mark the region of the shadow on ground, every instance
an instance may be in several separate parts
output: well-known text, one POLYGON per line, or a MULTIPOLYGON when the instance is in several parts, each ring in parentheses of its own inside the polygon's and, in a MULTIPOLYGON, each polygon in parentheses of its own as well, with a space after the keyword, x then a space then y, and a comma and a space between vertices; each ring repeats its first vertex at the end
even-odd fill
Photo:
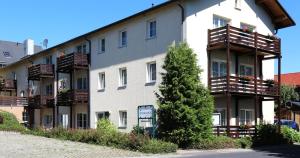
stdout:
POLYGON ((283 145, 281 146, 276 146, 266 147, 254 148, 254 150, 258 152, 262 152, 266 154, 266 155, 271 157, 286 158, 300 158, 300 145, 283 145))

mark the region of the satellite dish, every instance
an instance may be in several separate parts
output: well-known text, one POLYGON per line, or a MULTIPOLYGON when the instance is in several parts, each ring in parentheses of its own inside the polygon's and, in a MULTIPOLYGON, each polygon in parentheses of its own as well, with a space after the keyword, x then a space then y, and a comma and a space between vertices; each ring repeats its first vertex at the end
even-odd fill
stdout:
POLYGON ((43 45, 46 49, 48 44, 48 39, 44 39, 43 44, 43 45))

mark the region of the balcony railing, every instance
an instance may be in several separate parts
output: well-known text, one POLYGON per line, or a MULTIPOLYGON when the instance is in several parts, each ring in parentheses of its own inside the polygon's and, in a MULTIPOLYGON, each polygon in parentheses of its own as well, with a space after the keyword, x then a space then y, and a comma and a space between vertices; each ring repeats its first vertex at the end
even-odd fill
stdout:
POLYGON ((54 65, 52 64, 37 64, 39 65, 34 65, 28 68, 28 79, 31 80, 40 80, 42 78, 54 78, 54 65))
MULTIPOLYGON (((256 130, 255 126, 229 126, 230 131, 229 132, 230 137, 237 138, 248 136, 254 136, 256 132, 256 130)), ((227 135, 227 126, 217 126, 213 127, 213 133, 218 136, 225 135, 223 136, 227 135)))
POLYGON ((26 106, 28 105, 28 101, 27 98, 23 97, 7 96, 0 96, 0 106, 26 106))
POLYGON ((37 95, 33 97, 29 97, 28 104, 29 102, 29 107, 33 108, 37 108, 38 110, 38 108, 47 107, 53 107, 54 105, 54 97, 50 95, 50 96, 41 95, 37 95))
POLYGON ((16 80, 4 79, 2 80, 0 80, 0 91, 1 91, 16 90, 17 88, 17 82, 16 80))
POLYGON ((74 69, 87 69, 88 67, 89 62, 88 61, 88 54, 78 53, 70 53, 72 54, 65 55, 58 58, 57 59, 57 68, 59 72, 69 72, 73 70, 74 69))
POLYGON ((273 53, 279 53, 281 52, 280 47, 281 43, 279 39, 273 36, 269 36, 263 35, 258 33, 245 30, 234 27, 228 25, 224 27, 218 28, 211 30, 208 31, 208 49, 212 49, 221 47, 225 45, 228 39, 231 44, 248 47, 251 48, 257 48, 258 50, 259 51, 273 53))
POLYGON ((59 92, 58 96, 57 100, 58 98, 58 104, 61 106, 71 106, 72 104, 81 103, 87 103, 88 101, 88 91, 86 90, 69 90, 65 92, 59 92))
POLYGON ((222 93, 227 91, 227 87, 228 87, 230 92, 242 93, 251 94, 255 94, 257 91, 257 94, 261 95, 274 96, 278 96, 278 89, 279 85, 275 82, 270 80, 263 80, 257 79, 257 89, 255 92, 255 82, 254 78, 246 77, 242 77, 230 76, 229 81, 229 85, 227 85, 227 77, 225 76, 223 77, 216 77, 210 78, 210 83, 209 88, 210 86, 211 93, 222 93))

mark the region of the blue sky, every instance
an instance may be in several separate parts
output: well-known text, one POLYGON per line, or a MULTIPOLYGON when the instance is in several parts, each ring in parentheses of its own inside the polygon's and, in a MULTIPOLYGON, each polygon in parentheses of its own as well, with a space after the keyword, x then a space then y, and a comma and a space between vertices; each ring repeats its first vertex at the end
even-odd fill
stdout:
MULTIPOLYGON (((35 40, 38 45, 46 38, 49 39, 49 46, 53 46, 69 39, 93 30, 105 25, 123 18, 150 7, 152 3, 157 4, 164 2, 166 0, 111 0, 107 1, 103 0, 47 0, 43 1, 31 0, 1 0, 0 5, 1 5, 0 14, 1 23, 0 28, 0 39, 5 40, 22 42, 25 38, 30 38, 35 40)), ((297 46, 300 45, 299 39, 296 37, 300 35, 300 26, 296 26, 286 29, 280 30, 278 34, 282 39, 283 67, 283 72, 291 72, 300 71, 300 66, 299 62, 300 56, 300 51, 298 51, 297 46)), ((295 0, 279 0, 297 23, 300 21, 299 3, 295 0)))

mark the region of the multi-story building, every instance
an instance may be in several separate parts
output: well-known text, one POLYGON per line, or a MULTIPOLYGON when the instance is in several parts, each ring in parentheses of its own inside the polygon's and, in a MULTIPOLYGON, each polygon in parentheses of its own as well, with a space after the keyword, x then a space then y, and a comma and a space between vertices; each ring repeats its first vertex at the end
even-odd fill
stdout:
MULTIPOLYGON (((24 59, 1 70, 2 75, 11 72, 16 72, 18 81, 18 95, 29 96, 29 108, 32 125, 48 127, 59 125, 71 128, 96 128, 97 119, 108 118, 122 131, 129 132, 137 123, 137 107, 141 105, 152 105, 157 108, 157 99, 155 95, 161 81, 162 65, 169 45, 187 42, 197 55, 199 67, 204 71, 201 76, 202 82, 211 90, 211 94, 215 96, 215 114, 219 119, 218 125, 230 130, 234 127, 242 125, 257 125, 260 121, 273 122, 274 116, 274 101, 278 99, 280 78, 278 83, 273 81, 275 68, 280 74, 281 60, 281 43, 279 38, 274 35, 280 29, 295 25, 292 19, 277 0, 235 0, 215 1, 193 0, 172 0, 146 10, 58 45, 24 59), (278 58, 278 67, 274 66, 274 60, 278 58)), ((141 122, 146 126, 152 126, 150 121, 145 120, 141 122)))

